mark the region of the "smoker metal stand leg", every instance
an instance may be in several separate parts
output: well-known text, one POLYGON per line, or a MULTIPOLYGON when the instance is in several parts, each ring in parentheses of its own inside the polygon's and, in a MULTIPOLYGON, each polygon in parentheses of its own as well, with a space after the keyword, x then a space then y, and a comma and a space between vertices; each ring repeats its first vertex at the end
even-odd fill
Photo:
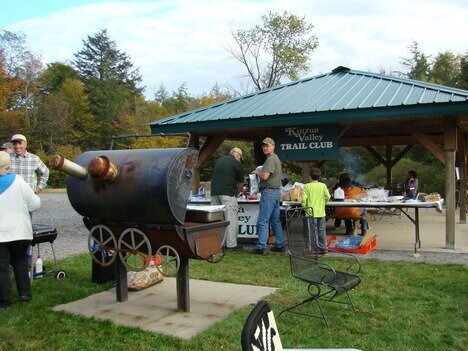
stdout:
POLYGON ((189 280, 189 258, 180 258, 180 267, 178 271, 176 279, 177 291, 177 311, 182 312, 190 312, 190 303, 189 280))
POLYGON ((117 257, 115 263, 115 267, 116 275, 115 273, 116 289, 116 300, 119 302, 124 302, 128 300, 127 276, 127 270, 125 266, 122 262, 120 258, 121 257, 117 257))

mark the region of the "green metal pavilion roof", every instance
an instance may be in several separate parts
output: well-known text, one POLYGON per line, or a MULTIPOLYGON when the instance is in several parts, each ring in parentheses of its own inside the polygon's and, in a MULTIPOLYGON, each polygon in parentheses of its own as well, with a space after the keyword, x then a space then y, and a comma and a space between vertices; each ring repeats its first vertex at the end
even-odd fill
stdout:
POLYGON ((197 131, 220 130, 239 128, 252 128, 323 123, 335 123, 343 121, 392 118, 412 116, 426 116, 468 113, 468 91, 397 77, 354 70, 341 66, 328 73, 308 78, 221 102, 150 123, 152 133, 192 132, 197 131))

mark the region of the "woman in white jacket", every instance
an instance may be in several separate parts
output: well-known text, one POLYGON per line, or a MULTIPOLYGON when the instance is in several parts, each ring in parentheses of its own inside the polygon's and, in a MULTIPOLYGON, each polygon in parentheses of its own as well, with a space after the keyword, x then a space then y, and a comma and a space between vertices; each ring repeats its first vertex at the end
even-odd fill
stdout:
POLYGON ((12 304, 9 265, 13 267, 18 292, 21 301, 30 301, 32 296, 31 291, 31 284, 29 276, 28 263, 26 255, 27 250, 33 237, 31 220, 29 212, 32 212, 40 207, 40 199, 25 182, 21 176, 9 173, 10 165, 10 155, 4 151, 0 151, 0 307, 7 308, 12 304))

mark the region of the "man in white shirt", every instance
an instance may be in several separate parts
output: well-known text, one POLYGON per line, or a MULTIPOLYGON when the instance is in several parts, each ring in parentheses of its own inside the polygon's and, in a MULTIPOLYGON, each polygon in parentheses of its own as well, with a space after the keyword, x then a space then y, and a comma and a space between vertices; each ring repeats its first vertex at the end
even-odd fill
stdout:
POLYGON ((11 141, 14 153, 11 154, 11 172, 22 176, 24 180, 33 190, 37 194, 41 192, 45 188, 49 175, 49 170, 39 157, 27 151, 27 140, 25 136, 21 134, 16 134, 12 136, 11 141))

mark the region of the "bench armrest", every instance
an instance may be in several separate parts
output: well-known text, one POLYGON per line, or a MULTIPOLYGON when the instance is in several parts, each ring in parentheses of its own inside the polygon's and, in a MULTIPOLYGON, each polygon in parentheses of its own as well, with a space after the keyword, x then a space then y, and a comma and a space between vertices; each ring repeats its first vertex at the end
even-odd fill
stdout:
POLYGON ((328 249, 329 252, 333 252, 333 256, 337 255, 347 259, 348 261, 348 265, 345 269, 346 272, 350 274, 357 275, 361 270, 361 263, 358 257, 352 253, 348 253, 339 251, 329 248, 328 249))

